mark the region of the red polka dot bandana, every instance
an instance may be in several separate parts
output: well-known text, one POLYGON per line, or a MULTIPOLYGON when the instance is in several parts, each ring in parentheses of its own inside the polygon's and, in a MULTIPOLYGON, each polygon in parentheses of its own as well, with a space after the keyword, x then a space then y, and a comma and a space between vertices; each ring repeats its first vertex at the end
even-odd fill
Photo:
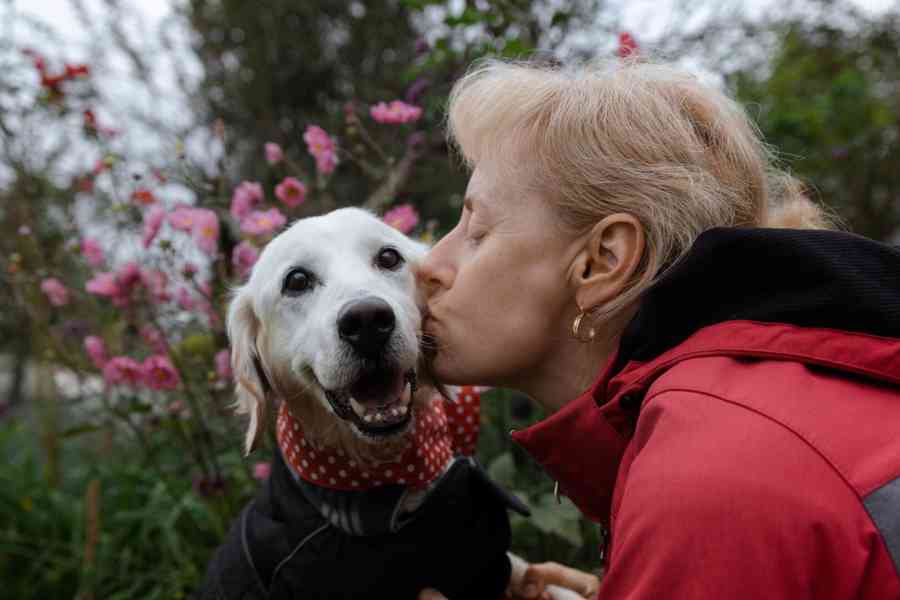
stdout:
POLYGON ((339 449, 317 448, 306 440, 300 423, 290 412, 285 404, 281 406, 277 421, 277 439, 284 459, 300 478, 315 485, 336 490, 364 490, 391 483, 405 485, 415 489, 425 488, 440 475, 452 457, 459 454, 473 455, 476 449, 480 422, 480 395, 485 388, 466 386, 448 388, 452 403, 437 394, 416 410, 412 433, 414 442, 397 462, 382 463, 376 466, 358 464, 339 449))

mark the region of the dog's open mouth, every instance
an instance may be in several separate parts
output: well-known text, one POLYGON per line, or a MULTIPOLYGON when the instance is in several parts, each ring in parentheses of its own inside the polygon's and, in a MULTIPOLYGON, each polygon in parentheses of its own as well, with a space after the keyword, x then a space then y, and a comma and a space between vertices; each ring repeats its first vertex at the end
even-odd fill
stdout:
POLYGON ((414 369, 404 372, 394 369, 378 369, 363 374, 352 384, 345 389, 333 391, 325 390, 326 397, 337 415, 342 418, 353 423, 362 433, 375 437, 387 436, 404 431, 412 417, 412 401, 417 388, 417 377, 414 369))

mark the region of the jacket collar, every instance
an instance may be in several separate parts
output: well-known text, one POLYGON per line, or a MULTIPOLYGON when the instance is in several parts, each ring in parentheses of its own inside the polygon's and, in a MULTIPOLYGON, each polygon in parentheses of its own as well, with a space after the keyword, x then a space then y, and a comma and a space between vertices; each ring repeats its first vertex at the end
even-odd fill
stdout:
POLYGON ((603 393, 609 380, 615 360, 611 360, 600 378, 584 393, 550 416, 526 429, 512 432, 511 437, 528 452, 560 486, 560 493, 569 497, 588 518, 606 524, 612 499, 612 491, 618 467, 631 433, 631 419, 619 403, 603 403, 598 395, 603 393))
POLYGON ((607 519, 617 468, 633 430, 644 393, 661 374, 679 362, 701 356, 740 356, 794 360, 900 384, 900 313, 900 249, 842 232, 777 229, 718 228, 702 233, 684 258, 671 267, 644 295, 638 312, 625 331, 618 350, 590 389, 538 424, 513 434, 513 439, 527 449, 585 514, 598 521, 607 519))
POLYGON ((607 521, 618 468, 637 419, 637 411, 646 391, 659 376, 679 362, 706 356, 751 357, 802 362, 894 384, 900 386, 900 343, 898 339, 824 329, 804 328, 786 324, 748 321, 729 321, 703 328, 682 343, 650 361, 624 361, 619 353, 613 356, 596 382, 583 394, 565 405, 557 412, 529 428, 511 433, 513 439, 529 452, 560 485, 560 491, 570 498, 588 518, 603 523, 607 521))

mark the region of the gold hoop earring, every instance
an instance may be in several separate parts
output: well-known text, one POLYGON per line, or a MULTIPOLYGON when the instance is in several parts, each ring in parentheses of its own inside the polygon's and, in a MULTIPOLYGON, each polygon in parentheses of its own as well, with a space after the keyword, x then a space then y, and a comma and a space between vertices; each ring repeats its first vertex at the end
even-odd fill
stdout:
POLYGON ((596 334, 595 329, 591 324, 586 333, 581 331, 582 326, 586 317, 589 314, 578 306, 580 312, 573 321, 572 326, 572 336, 578 341, 584 343, 591 342, 594 338, 596 334))

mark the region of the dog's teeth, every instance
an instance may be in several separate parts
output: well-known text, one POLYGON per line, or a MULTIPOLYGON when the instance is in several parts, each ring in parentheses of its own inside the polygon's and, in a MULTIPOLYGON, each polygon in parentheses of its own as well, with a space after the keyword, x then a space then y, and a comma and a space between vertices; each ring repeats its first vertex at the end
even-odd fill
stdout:
POLYGON ((402 396, 401 394, 400 402, 403 407, 411 403, 412 397, 412 388, 409 384, 405 386, 402 396))
POLYGON ((365 408, 355 400, 356 399, 351 397, 350 404, 352 408, 357 414, 361 416, 365 414, 365 408))

